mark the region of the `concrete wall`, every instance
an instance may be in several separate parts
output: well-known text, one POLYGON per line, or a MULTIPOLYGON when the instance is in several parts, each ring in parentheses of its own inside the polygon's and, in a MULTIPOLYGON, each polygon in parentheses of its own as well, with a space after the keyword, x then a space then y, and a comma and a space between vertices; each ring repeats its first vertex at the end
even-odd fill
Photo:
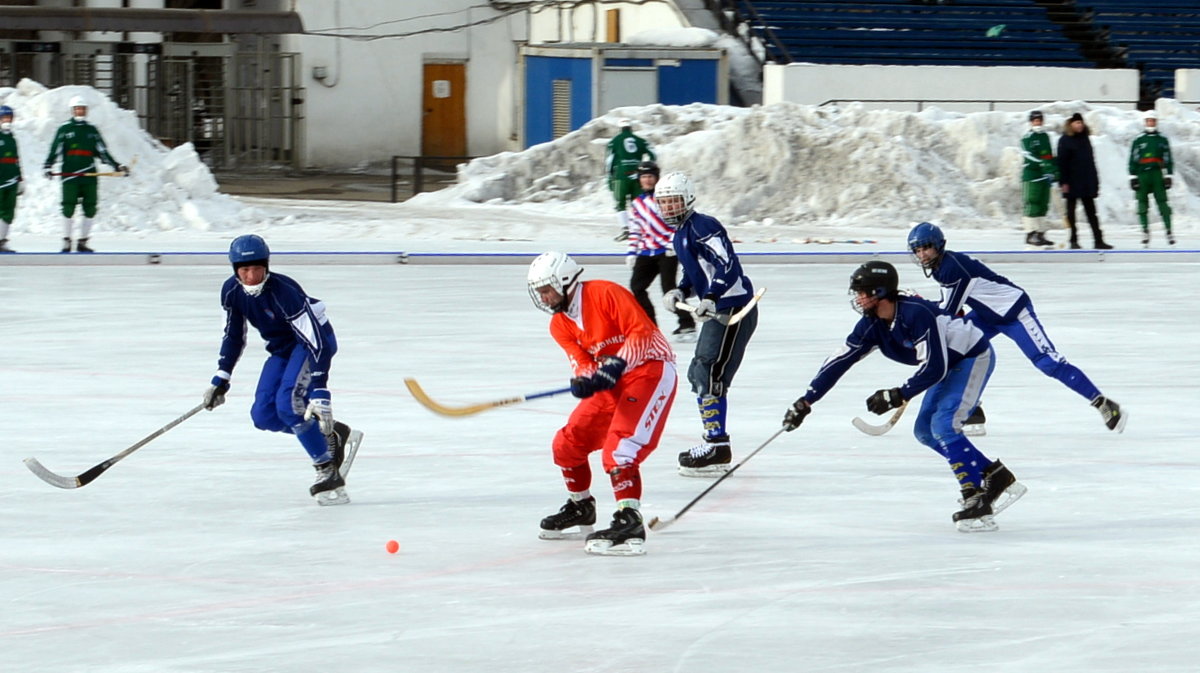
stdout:
POLYGON ((1177 99, 1180 103, 1191 104, 1195 104, 1200 103, 1200 69, 1179 69, 1175 71, 1175 94, 1177 99))
POLYGON ((682 13, 670 2, 651 2, 646 4, 589 2, 585 3, 564 3, 560 6, 543 7, 531 13, 529 20, 530 44, 607 42, 606 11, 619 10, 619 39, 623 40, 640 31, 653 28, 676 28, 690 25, 682 13))
POLYGON ((1022 110, 1044 102, 1077 100, 1134 107, 1138 99, 1138 72, 1133 70, 1038 67, 1009 67, 842 65, 793 64, 764 66, 764 104, 785 101, 807 104, 821 104, 831 101, 861 101, 869 108, 915 111, 932 105, 947 110, 964 112, 984 110, 1022 110))

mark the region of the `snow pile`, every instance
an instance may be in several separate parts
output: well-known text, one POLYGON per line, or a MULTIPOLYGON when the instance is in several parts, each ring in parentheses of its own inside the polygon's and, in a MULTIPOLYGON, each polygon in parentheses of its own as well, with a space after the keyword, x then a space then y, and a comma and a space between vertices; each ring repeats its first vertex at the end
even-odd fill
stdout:
MULTIPOLYGON (((600 213, 614 210, 603 175, 605 144, 618 132, 617 119, 627 116, 655 150, 664 171, 684 170, 697 186, 697 208, 732 224, 758 224, 844 226, 863 225, 906 228, 916 221, 933 220, 958 226, 1019 228, 1022 208, 1020 178, 1022 162, 1019 140, 1027 129, 1026 112, 954 113, 933 108, 918 113, 867 109, 858 103, 840 107, 785 104, 747 108, 706 105, 625 107, 593 120, 562 138, 517 152, 476 159, 460 169, 458 186, 419 198, 421 204, 449 203, 459 199, 485 203, 521 203, 559 200, 600 213)), ((1140 112, 1078 102, 1061 102, 1042 106, 1053 143, 1072 112, 1082 112, 1091 130, 1101 185, 1098 207, 1102 225, 1136 224, 1135 202, 1126 171, 1130 144, 1144 126, 1140 112)), ((1169 194, 1178 227, 1191 228, 1200 209, 1200 114, 1165 98, 1158 103, 1159 129, 1170 139, 1175 161, 1175 185, 1169 194)), ((1151 203, 1152 221, 1158 213, 1151 203)))
MULTIPOLYGON (((190 143, 169 150, 141 128, 135 112, 122 109, 103 94, 88 86, 66 86, 50 90, 25 78, 15 88, 0 88, 0 103, 15 108, 13 131, 18 143, 26 189, 19 201, 13 228, 14 233, 56 233, 61 231, 61 186, 58 178, 48 179, 43 176, 43 166, 56 131, 70 117, 69 100, 78 94, 89 104, 88 119, 99 130, 114 158, 132 167, 128 178, 99 178, 100 200, 96 221, 98 229, 131 231, 222 230, 238 228, 254 217, 254 212, 233 198, 217 192, 217 184, 207 166, 202 163, 190 143)), ((112 170, 98 161, 99 171, 112 170)))

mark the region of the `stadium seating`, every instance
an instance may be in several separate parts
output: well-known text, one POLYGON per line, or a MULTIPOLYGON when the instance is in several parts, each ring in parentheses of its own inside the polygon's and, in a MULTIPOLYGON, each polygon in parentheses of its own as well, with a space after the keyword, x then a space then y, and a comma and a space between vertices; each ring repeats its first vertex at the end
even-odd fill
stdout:
POLYGON ((1094 22, 1105 29, 1112 43, 1125 47, 1129 66, 1138 68, 1142 74, 1145 97, 1152 99, 1159 96, 1174 97, 1174 71, 1179 68, 1200 68, 1200 44, 1195 37, 1200 30, 1200 3, 1195 0, 1077 0, 1078 4, 1091 12, 1094 22))

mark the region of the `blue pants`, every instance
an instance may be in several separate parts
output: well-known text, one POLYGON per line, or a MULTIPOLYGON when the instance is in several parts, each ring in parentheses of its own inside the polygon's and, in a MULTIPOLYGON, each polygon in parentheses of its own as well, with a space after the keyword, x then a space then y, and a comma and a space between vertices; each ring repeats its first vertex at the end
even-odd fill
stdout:
POLYGON ((914 426, 914 434, 918 441, 936 451, 949 462, 961 486, 981 486, 982 472, 992 462, 978 450, 962 432, 962 424, 978 404, 979 400, 994 369, 994 352, 989 344, 988 351, 976 357, 964 359, 952 368, 942 380, 927 390, 914 426))
MULTIPOLYGON (((259 378, 251 411, 251 417, 255 427, 261 430, 294 434, 315 464, 327 462, 331 459, 326 440, 315 419, 305 420, 303 416, 307 406, 310 389, 312 362, 304 345, 296 345, 286 357, 282 355, 271 355, 264 364, 259 378)), ((327 338, 332 339, 332 334, 326 334, 327 338)), ((330 346, 336 348, 336 341, 330 346)))
POLYGON ((1058 380, 1090 402, 1100 395, 1100 391, 1079 368, 1071 364, 1057 351, 1045 332, 1031 304, 1026 308, 1021 310, 1013 321, 1001 324, 992 324, 981 322, 974 310, 965 316, 979 327, 989 339, 998 333, 1003 333, 1015 342, 1024 355, 1044 374, 1058 380))

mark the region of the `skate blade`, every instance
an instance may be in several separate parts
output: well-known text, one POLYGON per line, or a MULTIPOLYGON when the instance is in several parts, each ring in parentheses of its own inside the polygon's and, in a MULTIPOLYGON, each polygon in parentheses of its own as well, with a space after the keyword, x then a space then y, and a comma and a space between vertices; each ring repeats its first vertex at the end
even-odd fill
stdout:
POLYGON ((958 531, 964 533, 994 532, 998 530, 998 526, 995 522, 992 515, 985 515, 975 519, 966 519, 955 522, 958 531))
POLYGON ((582 539, 593 532, 593 527, 588 525, 574 527, 576 529, 552 530, 541 529, 539 533, 539 539, 548 540, 561 540, 582 539))
POLYGON ((1126 424, 1128 420, 1128 414, 1125 410, 1121 410, 1118 420, 1117 424, 1113 430, 1118 433, 1123 433, 1126 424))
POLYGON ((695 343, 697 340, 697 336, 695 332, 685 334, 673 335, 673 340, 677 343, 695 343))
POLYGON ((1014 482, 1004 491, 1000 495, 992 504, 993 516, 998 514, 1017 501, 1027 493, 1028 488, 1019 482, 1014 482))
POLYGON ((980 436, 986 436, 986 424, 973 424, 971 425, 964 425, 962 429, 963 434, 967 436, 977 437, 980 436))
POLYGON ((317 493, 314 497, 320 506, 330 506, 347 504, 351 501, 343 486, 332 490, 317 493))
POLYGON ((339 467, 339 474, 344 480, 350 470, 355 458, 360 444, 364 436, 362 431, 356 430, 352 430, 349 436, 344 450, 345 454, 342 463, 339 467))
POLYGON ((733 465, 729 464, 720 464, 696 468, 680 466, 678 469, 681 476, 706 478, 719 477, 729 471, 733 465))
POLYGON ((632 538, 623 543, 614 545, 612 541, 604 539, 590 540, 585 544, 585 552, 592 555, 617 556, 637 556, 645 554, 644 539, 632 538))

